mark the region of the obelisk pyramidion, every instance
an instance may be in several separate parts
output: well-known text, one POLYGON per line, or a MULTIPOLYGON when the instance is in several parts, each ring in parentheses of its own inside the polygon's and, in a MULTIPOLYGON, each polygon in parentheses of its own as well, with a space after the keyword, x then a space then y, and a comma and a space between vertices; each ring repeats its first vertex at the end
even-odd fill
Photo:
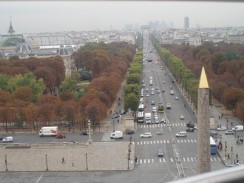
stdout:
POLYGON ((197 133, 197 173, 199 174, 203 173, 211 171, 210 170, 210 139, 209 135, 210 127, 209 116, 210 118, 209 111, 209 87, 204 67, 203 66, 201 73, 198 91, 198 98, 197 119, 197 124, 198 128, 197 133))

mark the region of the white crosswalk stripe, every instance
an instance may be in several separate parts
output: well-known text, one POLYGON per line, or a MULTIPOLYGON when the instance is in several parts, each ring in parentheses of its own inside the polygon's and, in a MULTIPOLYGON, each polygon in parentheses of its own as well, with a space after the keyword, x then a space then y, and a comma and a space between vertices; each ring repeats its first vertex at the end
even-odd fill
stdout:
MULTIPOLYGON (((176 162, 174 160, 174 158, 168 158, 170 159, 166 158, 168 159, 164 158, 149 158, 145 159, 138 159, 137 163, 135 164, 147 164, 162 163, 166 163, 167 161, 171 163, 172 163, 176 162)), ((180 158, 181 162, 190 163, 194 162, 194 164, 197 160, 196 157, 182 157, 180 158)), ((210 161, 221 161, 219 157, 212 157, 211 156, 210 161)), ((131 162, 132 165, 134 163, 132 159, 131 162)))
MULTIPOLYGON (((165 127, 168 125, 165 124, 147 124, 141 125, 143 124, 139 125, 138 123, 138 127, 141 128, 152 128, 165 127)), ((170 123, 171 126, 181 126, 185 127, 187 125, 184 123, 170 123)))

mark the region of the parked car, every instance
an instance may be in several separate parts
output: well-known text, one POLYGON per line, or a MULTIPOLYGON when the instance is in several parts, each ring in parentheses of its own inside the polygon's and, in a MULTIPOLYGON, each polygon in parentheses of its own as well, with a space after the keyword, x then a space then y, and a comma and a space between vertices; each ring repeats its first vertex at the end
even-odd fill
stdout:
POLYGON ((171 104, 169 103, 167 103, 166 106, 167 109, 171 109, 171 104))
POLYGON ((131 135, 135 133, 135 131, 130 129, 126 129, 125 132, 127 135, 131 135))
POLYGON ((115 114, 112 118, 113 119, 121 117, 120 116, 120 114, 115 114))
POLYGON ((155 101, 151 101, 151 105, 155 105, 155 101))
POLYGON ((88 135, 88 132, 87 131, 83 131, 82 133, 81 131, 81 135, 88 135))
POLYGON ((58 134, 54 137, 58 139, 65 138, 65 134, 63 133, 59 133, 61 134, 58 134))
POLYGON ((4 137, 2 140, 2 142, 13 142, 13 137, 11 136, 7 136, 9 137, 4 137))
POLYGON ((188 122, 186 126, 189 128, 194 128, 194 125, 190 120, 189 124, 188 122))
POLYGON ((182 131, 178 133, 177 132, 176 137, 186 137, 186 131, 182 131))
POLYGON ((184 120, 184 116, 182 114, 180 117, 181 120, 184 120))
POLYGON ((224 134, 228 135, 232 135, 236 132, 233 130, 228 130, 224 132, 226 133, 224 134))
POLYGON ((194 128, 187 128, 186 131, 189 132, 194 132, 194 128))
POLYGON ((158 149, 157 154, 158 157, 163 157, 164 156, 163 149, 159 148, 161 149, 158 149))
POLYGON ((221 127, 217 128, 217 131, 223 131, 227 130, 227 128, 223 126, 224 127, 221 127))
POLYGON ((179 99, 176 95, 175 100, 179 100, 179 99))
POLYGON ((152 136, 151 132, 145 132, 144 134, 140 134, 140 137, 143 138, 148 138, 152 137, 152 136))

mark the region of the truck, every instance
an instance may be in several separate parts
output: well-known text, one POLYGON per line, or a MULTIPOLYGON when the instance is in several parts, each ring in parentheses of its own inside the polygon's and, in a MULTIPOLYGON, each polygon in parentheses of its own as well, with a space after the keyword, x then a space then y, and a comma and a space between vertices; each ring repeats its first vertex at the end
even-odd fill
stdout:
POLYGON ((145 123, 147 124, 151 124, 151 113, 145 113, 145 123))
POLYGON ((110 138, 113 139, 123 139, 123 132, 121 131, 113 131, 115 132, 111 133, 110 138))
POLYGON ((48 136, 56 136, 58 133, 58 126, 48 126, 46 127, 42 127, 39 132, 39 136, 41 137, 48 136))

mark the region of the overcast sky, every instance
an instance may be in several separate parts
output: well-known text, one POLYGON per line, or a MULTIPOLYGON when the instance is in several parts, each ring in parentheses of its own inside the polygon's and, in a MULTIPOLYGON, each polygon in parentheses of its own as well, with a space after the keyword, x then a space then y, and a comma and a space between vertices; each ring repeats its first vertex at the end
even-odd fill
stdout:
POLYGON ((244 26, 244 3, 208 2, 169 2, 163 1, 159 2, 139 1, 132 2, 124 1, 117 2, 113 1, 94 1, 90 2, 86 1, 35 1, 22 1, 18 2, 10 1, 0 1, 0 33, 3 34, 7 33, 9 25, 10 17, 12 17, 12 21, 14 28, 17 33, 49 32, 60 31, 67 31, 98 30, 123 29, 126 24, 138 24, 142 25, 146 24, 150 21, 161 21, 163 20, 168 23, 172 22, 175 28, 183 28, 184 24, 184 17, 188 16, 190 20, 190 27, 196 27, 197 24, 203 27, 244 26))

